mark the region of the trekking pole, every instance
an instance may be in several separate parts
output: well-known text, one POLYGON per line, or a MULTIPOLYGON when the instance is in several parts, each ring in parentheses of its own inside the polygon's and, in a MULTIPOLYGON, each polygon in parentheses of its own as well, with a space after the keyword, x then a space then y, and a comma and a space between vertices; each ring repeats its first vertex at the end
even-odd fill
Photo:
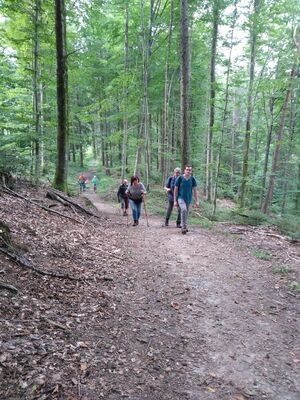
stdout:
POLYGON ((147 223, 147 227, 149 227, 148 214, 147 216, 146 203, 144 198, 143 196, 143 200, 145 213, 147 223))
POLYGON ((129 202, 127 194, 125 194, 124 203, 125 201, 124 208, 126 213, 126 217, 127 227, 129 226, 129 202))

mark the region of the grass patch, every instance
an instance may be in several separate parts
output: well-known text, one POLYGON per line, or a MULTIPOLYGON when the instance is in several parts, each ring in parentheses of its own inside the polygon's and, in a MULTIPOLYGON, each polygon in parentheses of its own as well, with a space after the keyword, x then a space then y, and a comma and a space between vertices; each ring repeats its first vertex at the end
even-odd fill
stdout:
MULTIPOLYGON (((151 214, 160 215, 158 216, 164 217, 166 212, 167 203, 166 199, 166 195, 164 191, 161 186, 156 185, 147 193, 146 197, 146 201, 147 211, 151 214)), ((174 208, 172 215, 175 218, 177 212, 174 208)))
POLYGON ((230 214, 233 221, 234 222, 243 225, 249 225, 254 226, 263 225, 269 223, 270 223, 268 216, 261 212, 256 210, 246 210, 248 211, 237 209, 232 209, 234 210, 230 210, 230 214))
POLYGON ((289 285, 289 289, 294 292, 298 294, 300 294, 300 282, 293 282, 289 285))
POLYGON ((263 260, 267 261, 271 260, 272 256, 271 254, 263 250, 257 249, 255 249, 251 251, 251 254, 255 257, 261 260, 263 260))
POLYGON ((86 208, 95 209, 97 208, 94 206, 94 205, 89 199, 85 198, 84 200, 85 206, 86 208))
POLYGON ((198 217, 190 216, 189 215, 188 222, 188 223, 194 225, 198 225, 204 228, 209 229, 213 228, 214 224, 212 221, 205 217, 197 216, 198 217))
POLYGON ((117 202, 117 193, 119 186, 121 183, 120 179, 118 179, 112 176, 100 175, 102 176, 98 176, 99 182, 97 190, 97 193, 105 200, 111 201, 113 202, 117 202))
POLYGON ((273 273, 276 274, 287 274, 292 272, 293 271, 291 267, 287 266, 281 266, 277 267, 274 267, 272 270, 273 273))
POLYGON ((293 215, 289 215, 282 217, 274 218, 272 222, 277 226, 279 230, 282 234, 286 235, 295 240, 300 239, 300 217, 293 215))

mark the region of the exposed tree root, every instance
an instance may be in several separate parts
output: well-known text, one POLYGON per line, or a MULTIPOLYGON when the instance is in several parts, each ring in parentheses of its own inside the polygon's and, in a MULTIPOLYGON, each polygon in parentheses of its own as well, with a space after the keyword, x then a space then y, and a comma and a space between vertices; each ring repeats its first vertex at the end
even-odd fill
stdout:
POLYGON ((7 249, 2 247, 0 247, 0 251, 11 259, 19 265, 27 269, 29 269, 41 275, 54 277, 62 279, 65 279, 77 281, 81 279, 79 279, 68 275, 63 275, 50 272, 43 271, 32 265, 28 259, 24 256, 22 255, 18 255, 12 250, 7 249))

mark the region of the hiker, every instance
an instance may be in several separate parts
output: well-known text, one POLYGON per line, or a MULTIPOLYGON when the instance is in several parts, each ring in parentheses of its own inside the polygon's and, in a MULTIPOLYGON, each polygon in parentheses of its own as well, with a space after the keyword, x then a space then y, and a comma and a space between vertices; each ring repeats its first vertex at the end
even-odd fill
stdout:
POLYGON ((93 190, 94 193, 96 193, 98 182, 99 182, 97 177, 95 175, 92 180, 93 190))
POLYGON ((195 207, 199 208, 199 197, 197 189, 197 183, 195 179, 191 174, 192 172, 192 168, 190 165, 186 165, 184 170, 184 174, 180 176, 176 179, 174 191, 174 206, 179 207, 180 208, 181 216, 182 234, 186 234, 188 231, 187 226, 187 222, 189 207, 192 201, 193 193, 194 197, 195 207))
MULTIPOLYGON (((174 169, 174 171, 173 175, 168 177, 164 189, 166 191, 168 199, 168 206, 166 214, 164 226, 169 226, 169 219, 170 219, 174 204, 174 192, 175 182, 178 177, 179 177, 181 173, 181 169, 177 167, 177 168, 174 169)), ((178 207, 177 213, 176 226, 181 229, 181 219, 180 208, 178 207)))
POLYGON ((131 179, 131 183, 126 192, 127 196, 128 194, 129 202, 130 206, 132 210, 133 221, 133 226, 137 226, 139 224, 139 220, 141 212, 141 208, 144 196, 146 192, 145 188, 143 184, 139 182, 139 180, 138 176, 132 176, 131 179))
POLYGON ((78 179, 79 186, 80 190, 80 193, 85 192, 86 186, 86 179, 84 175, 82 174, 81 173, 78 179))
POLYGON ((123 216, 127 216, 128 208, 128 197, 126 193, 126 192, 128 188, 128 183, 127 179, 124 179, 118 189, 117 195, 118 201, 121 205, 121 208, 123 212, 123 216))

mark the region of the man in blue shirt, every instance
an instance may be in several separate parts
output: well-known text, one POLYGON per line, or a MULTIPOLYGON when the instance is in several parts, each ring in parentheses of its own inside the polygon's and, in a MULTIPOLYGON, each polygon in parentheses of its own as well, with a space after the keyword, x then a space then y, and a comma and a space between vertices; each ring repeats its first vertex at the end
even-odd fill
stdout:
POLYGON ((187 219, 188 215, 189 207, 192 201, 193 193, 194 195, 195 207, 199 208, 199 197, 197 189, 197 183, 195 179, 191 174, 192 172, 192 168, 190 165, 186 165, 184 170, 184 174, 176 179, 174 191, 174 206, 176 207, 180 206, 181 216, 182 234, 186 234, 188 230, 187 229, 187 219))

